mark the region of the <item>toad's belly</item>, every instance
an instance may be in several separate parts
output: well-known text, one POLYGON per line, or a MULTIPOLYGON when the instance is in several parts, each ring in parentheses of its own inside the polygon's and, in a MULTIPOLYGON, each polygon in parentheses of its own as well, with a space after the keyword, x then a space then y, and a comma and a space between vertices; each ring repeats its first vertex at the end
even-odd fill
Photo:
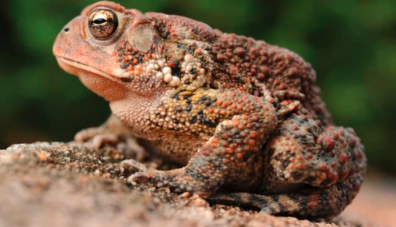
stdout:
POLYGON ((203 145, 209 138, 201 138, 196 136, 190 135, 182 135, 178 133, 170 131, 164 131, 162 132, 154 132, 149 135, 144 139, 150 141, 152 148, 154 154, 165 157, 165 158, 178 163, 182 165, 186 165, 189 161, 203 145))

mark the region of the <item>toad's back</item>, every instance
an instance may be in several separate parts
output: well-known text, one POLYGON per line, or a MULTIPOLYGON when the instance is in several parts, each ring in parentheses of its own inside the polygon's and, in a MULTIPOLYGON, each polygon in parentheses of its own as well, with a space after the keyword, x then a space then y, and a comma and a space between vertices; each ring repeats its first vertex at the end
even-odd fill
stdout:
MULTIPOLYGON (((253 86, 251 81, 255 80, 265 84, 269 91, 276 96, 281 96, 282 99, 292 99, 301 100, 302 104, 310 114, 319 119, 326 125, 331 123, 330 115, 320 97, 320 89, 315 85, 316 79, 316 74, 309 63, 305 62, 300 56, 286 49, 271 45, 263 41, 257 41, 249 37, 241 36, 234 34, 228 34, 212 28, 205 24, 185 17, 179 16, 168 15, 160 13, 146 13, 146 15, 156 21, 156 25, 160 28, 159 33, 161 37, 170 42, 169 45, 176 44, 178 49, 184 54, 187 53, 196 54, 202 51, 210 55, 200 60, 205 67, 210 73, 211 79, 211 86, 216 88, 231 89, 240 89, 255 95, 263 95, 261 91, 253 86), (197 46, 202 46, 203 50, 197 48, 197 46)), ((166 48, 166 50, 171 50, 170 59, 174 57, 174 48, 166 48)))

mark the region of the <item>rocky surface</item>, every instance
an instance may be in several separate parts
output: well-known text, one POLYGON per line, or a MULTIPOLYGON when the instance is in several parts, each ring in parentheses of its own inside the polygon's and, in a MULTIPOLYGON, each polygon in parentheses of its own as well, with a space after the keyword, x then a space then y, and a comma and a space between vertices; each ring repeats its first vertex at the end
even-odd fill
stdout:
MULTIPOLYGON (((353 215, 351 210, 330 222, 312 222, 289 217, 276 217, 265 214, 224 205, 209 205, 206 201, 199 197, 186 194, 179 195, 172 192, 167 188, 156 189, 151 185, 134 185, 127 183, 126 179, 132 171, 120 167, 119 162, 129 156, 110 147, 96 150, 84 144, 72 143, 37 143, 28 145, 15 145, 5 150, 0 151, 0 226, 14 227, 35 226, 45 227, 50 226, 110 226, 114 227, 123 226, 245 226, 253 227, 264 226, 366 226, 376 226, 353 215)), ((166 169, 172 167, 164 164, 159 160, 148 158, 146 164, 166 169)))

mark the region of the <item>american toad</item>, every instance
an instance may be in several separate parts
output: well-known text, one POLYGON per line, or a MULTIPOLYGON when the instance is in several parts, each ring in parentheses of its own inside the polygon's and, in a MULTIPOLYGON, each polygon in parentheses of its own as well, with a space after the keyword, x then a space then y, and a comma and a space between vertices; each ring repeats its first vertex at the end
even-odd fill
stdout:
POLYGON ((98 2, 84 9, 82 13, 65 26, 56 39, 53 50, 60 66, 67 72, 77 75, 84 85, 109 102, 113 115, 104 126, 83 131, 76 136, 77 141, 95 137, 98 145, 106 140, 116 140, 120 134, 150 141, 156 152, 181 164, 183 168, 167 171, 151 169, 132 159, 123 163, 139 170, 128 179, 135 182, 149 181, 181 191, 194 193, 207 197, 209 201, 239 204, 255 207, 272 214, 291 215, 310 218, 329 217, 339 214, 355 197, 362 183, 366 165, 364 149, 353 129, 334 126, 321 98, 319 88, 315 86, 316 75, 310 64, 291 51, 243 36, 223 33, 205 24, 188 18, 157 13, 142 13, 136 9, 128 10, 118 4, 110 2, 98 2))

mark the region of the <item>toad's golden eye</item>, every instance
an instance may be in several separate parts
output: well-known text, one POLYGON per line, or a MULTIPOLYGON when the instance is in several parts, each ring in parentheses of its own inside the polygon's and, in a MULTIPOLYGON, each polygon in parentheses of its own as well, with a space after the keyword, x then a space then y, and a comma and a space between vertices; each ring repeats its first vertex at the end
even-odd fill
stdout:
POLYGON ((88 24, 89 30, 93 36, 100 39, 104 39, 108 38, 117 30, 118 24, 118 20, 117 15, 110 10, 104 9, 100 9, 93 11, 90 15, 88 20, 88 24))

